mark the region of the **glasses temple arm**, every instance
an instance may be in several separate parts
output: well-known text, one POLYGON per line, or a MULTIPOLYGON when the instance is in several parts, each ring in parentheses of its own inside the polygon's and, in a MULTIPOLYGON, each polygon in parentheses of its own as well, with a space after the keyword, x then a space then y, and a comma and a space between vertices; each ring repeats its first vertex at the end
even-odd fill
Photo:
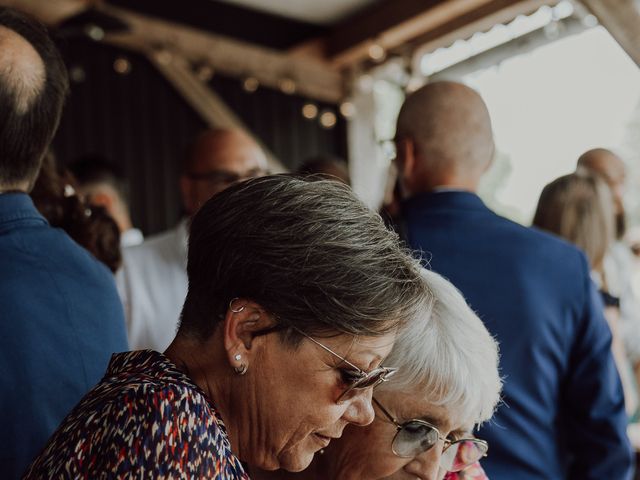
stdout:
POLYGON ((358 367, 350 362, 345 358, 333 351, 329 348, 316 340, 295 327, 290 327, 292 328, 305 337, 326 351, 338 358, 343 362, 360 373, 360 374, 364 376, 367 374, 358 367))

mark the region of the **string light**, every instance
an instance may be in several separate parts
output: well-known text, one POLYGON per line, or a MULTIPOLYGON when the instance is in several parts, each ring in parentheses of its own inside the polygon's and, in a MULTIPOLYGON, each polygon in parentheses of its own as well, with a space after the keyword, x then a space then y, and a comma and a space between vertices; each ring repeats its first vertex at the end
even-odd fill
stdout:
POLYGON ((83 67, 78 65, 77 65, 70 67, 69 74, 70 80, 75 83, 81 83, 85 81, 86 79, 86 73, 83 67))
POLYGON ((97 42, 103 40, 105 36, 105 32, 103 28, 97 25, 91 23, 84 26, 84 31, 87 36, 91 39, 97 42))
POLYGON ((284 78, 279 80, 279 87, 282 92, 288 95, 294 94, 296 90, 296 85, 295 81, 290 78, 284 78))
POLYGON ((132 69, 131 62, 127 59, 123 57, 118 57, 114 62, 113 67, 116 72, 121 75, 128 75, 132 69))
POLYGON ((253 77, 247 77, 243 82, 242 86, 245 91, 249 93, 253 93, 257 90, 259 86, 259 82, 257 78, 253 77))
POLYGON ((382 61, 385 57, 385 51, 383 47, 379 44, 377 43, 373 43, 369 46, 368 53, 369 57, 374 61, 378 62, 382 61))
POLYGON ((311 103, 307 103, 303 105, 302 110, 302 114, 306 119, 311 120, 315 119, 318 115, 318 108, 315 104, 311 103))
POLYGON ((343 102, 342 102, 339 108, 341 115, 346 118, 350 118, 352 117, 357 113, 355 105, 351 102, 349 101, 345 101, 343 102))
POLYGON ((172 62, 173 58, 173 55, 171 51, 165 48, 159 48, 159 49, 155 51, 154 55, 156 60, 161 64, 164 65, 168 65, 172 62))
POLYGON ((201 63, 196 70, 196 75, 199 80, 205 83, 209 82, 213 77, 215 72, 213 68, 209 65, 205 63, 201 63))
POLYGON ((328 129, 333 128, 336 124, 337 118, 334 112, 330 110, 325 110, 320 116, 319 120, 322 127, 328 129))

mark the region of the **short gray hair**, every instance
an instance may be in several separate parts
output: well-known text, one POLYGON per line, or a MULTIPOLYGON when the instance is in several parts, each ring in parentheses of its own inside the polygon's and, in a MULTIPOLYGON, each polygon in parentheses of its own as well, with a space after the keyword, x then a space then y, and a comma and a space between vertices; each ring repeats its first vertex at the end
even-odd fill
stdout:
POLYGON ((380 389, 394 391, 422 389, 426 398, 435 405, 448 407, 460 413, 461 417, 455 419, 463 425, 475 425, 490 419, 499 401, 502 383, 498 368, 498 345, 476 314, 470 309, 462 295, 452 284, 437 273, 423 269, 422 274, 423 280, 433 293, 434 303, 424 305, 422 316, 407 324, 399 333, 390 355, 384 363, 399 368, 398 373, 388 382, 381 385, 380 389))
MULTIPOLYGON (((334 181, 314 181, 289 175, 277 175, 252 179, 232 186, 210 199, 192 219, 187 266, 189 287, 181 318, 180 333, 207 339, 226 312, 231 299, 235 297, 249 298, 277 317, 282 324, 312 335, 332 335, 338 333, 371 336, 386 334, 414 316, 430 294, 421 280, 419 263, 400 244, 397 234, 386 229, 381 217, 367 208, 347 186, 334 181)), ((299 337, 289 329, 286 337, 296 344, 299 337)))

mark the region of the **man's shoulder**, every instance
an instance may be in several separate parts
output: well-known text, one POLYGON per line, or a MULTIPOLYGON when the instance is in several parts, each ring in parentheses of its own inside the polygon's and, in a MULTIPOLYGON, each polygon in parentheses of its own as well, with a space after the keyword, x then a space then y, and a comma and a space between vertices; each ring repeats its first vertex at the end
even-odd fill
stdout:
POLYGON ((488 223, 485 228, 504 229, 504 233, 507 238, 511 237, 516 240, 536 245, 543 249, 548 249, 562 253, 576 252, 579 249, 564 239, 558 236, 540 229, 534 226, 526 226, 494 213, 495 225, 488 223))
POLYGON ((420 219, 413 225, 408 225, 409 230, 416 226, 420 227, 417 241, 431 242, 436 235, 442 238, 446 237, 450 239, 458 238, 459 242, 472 248, 480 248, 484 251, 491 250, 498 252, 503 256, 511 253, 523 259, 534 259, 539 257, 559 259, 571 257, 578 258, 580 254, 579 250, 573 245, 561 238, 533 227, 528 227, 500 215, 484 207, 473 211, 458 210, 449 212, 450 218, 457 217, 457 221, 442 221, 437 218, 423 217, 425 223, 419 226, 420 219))
POLYGON ((13 230, 10 235, 0 238, 0 250, 5 262, 19 264, 23 273, 27 273, 32 270, 46 271, 52 277, 81 275, 86 280, 113 283, 113 277, 106 267, 85 249, 79 245, 61 229, 47 225, 13 230))

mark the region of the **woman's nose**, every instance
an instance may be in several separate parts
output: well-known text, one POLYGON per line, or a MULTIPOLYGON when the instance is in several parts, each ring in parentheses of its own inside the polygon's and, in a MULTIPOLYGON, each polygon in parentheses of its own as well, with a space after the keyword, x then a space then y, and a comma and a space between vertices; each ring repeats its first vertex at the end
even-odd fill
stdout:
POLYGON ((375 414, 372 404, 372 389, 370 388, 355 395, 352 399, 348 400, 349 404, 342 417, 348 422, 360 426, 366 426, 373 422, 375 414))
POLYGON ((441 480, 444 476, 445 472, 440 468, 440 461, 442 453, 442 445, 440 441, 436 446, 417 456, 409 463, 405 467, 406 472, 422 480, 441 480))

